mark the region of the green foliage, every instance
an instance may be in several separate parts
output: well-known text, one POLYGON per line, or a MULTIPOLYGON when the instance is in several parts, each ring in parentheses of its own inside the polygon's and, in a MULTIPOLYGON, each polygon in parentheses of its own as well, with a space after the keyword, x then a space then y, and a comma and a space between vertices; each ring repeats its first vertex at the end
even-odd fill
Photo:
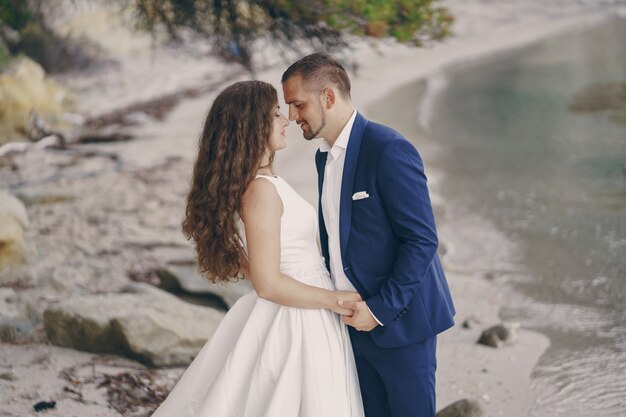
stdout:
MULTIPOLYGON (((47 23, 46 18, 54 4, 49 0, 0 0, 0 66, 8 61, 11 56, 22 54, 27 56, 37 62, 48 72, 61 72, 72 68, 83 67, 89 64, 90 59, 83 42, 74 41, 69 37, 59 36, 47 23)), ((80 0, 72 0, 76 3, 80 0)))
POLYGON ((26 0, 0 0, 0 22, 10 28, 18 31, 24 28, 33 18, 33 14, 28 1, 26 0))
POLYGON ((312 0, 308 1, 285 0, 133 0, 126 5, 133 10, 140 26, 152 31, 163 27, 172 38, 179 38, 183 28, 208 37, 214 41, 218 52, 224 56, 239 60, 246 66, 250 66, 252 41, 265 35, 287 48, 296 49, 297 41, 306 41, 319 48, 331 50, 347 46, 345 39, 346 33, 379 37, 391 36, 399 41, 418 44, 428 39, 441 39, 448 35, 452 19, 445 9, 434 5, 439 0, 312 0))
POLYGON ((445 9, 433 7, 434 0, 397 0, 393 1, 385 0, 329 0, 324 3, 326 15, 320 17, 330 26, 341 31, 378 37, 391 36, 402 42, 412 42, 419 43, 422 37, 440 39, 447 35, 452 21, 445 9))
POLYGON ((8 65, 10 61, 11 57, 9 52, 8 50, 0 40, 0 71, 4 70, 8 65))

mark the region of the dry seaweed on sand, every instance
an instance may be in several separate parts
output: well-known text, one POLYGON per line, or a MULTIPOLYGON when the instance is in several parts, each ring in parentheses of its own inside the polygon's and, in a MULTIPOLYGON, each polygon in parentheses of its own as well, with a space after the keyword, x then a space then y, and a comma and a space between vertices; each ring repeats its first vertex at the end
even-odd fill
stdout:
POLYGON ((161 402, 163 402, 169 393, 168 388, 158 384, 155 380, 153 372, 144 370, 138 371, 126 372, 115 375, 105 375, 102 382, 97 386, 106 388, 110 406, 119 412, 123 414, 129 411, 133 412, 142 409, 149 412, 147 415, 155 410, 161 402))

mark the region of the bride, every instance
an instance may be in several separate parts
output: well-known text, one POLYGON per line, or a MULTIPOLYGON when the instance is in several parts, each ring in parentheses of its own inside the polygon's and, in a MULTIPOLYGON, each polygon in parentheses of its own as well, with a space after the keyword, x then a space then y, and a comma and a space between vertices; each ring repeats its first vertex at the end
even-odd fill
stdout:
POLYGON ((285 147, 285 128, 289 122, 279 110, 277 92, 270 84, 259 81, 246 81, 233 84, 220 93, 211 107, 202 133, 183 225, 184 234, 195 242, 200 270, 214 282, 242 275, 251 281, 254 288, 232 307, 212 337, 205 345, 185 372, 174 389, 152 417, 360 417, 364 415, 353 354, 347 330, 340 315, 351 315, 352 311, 340 307, 339 300, 361 300, 357 292, 335 291, 316 242, 317 224, 315 210, 282 179, 271 172, 271 165, 275 152, 285 147))

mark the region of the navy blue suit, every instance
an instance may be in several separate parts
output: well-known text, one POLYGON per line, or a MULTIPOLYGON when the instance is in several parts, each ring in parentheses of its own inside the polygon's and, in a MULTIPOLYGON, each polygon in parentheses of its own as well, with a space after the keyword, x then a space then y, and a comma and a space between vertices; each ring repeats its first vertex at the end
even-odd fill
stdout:
MULTIPOLYGON (((397 132, 385 126, 371 122, 357 113, 346 151, 341 191, 339 220, 341 256, 345 274, 366 302, 371 311, 382 324, 368 333, 350 329, 367 417, 435 416, 435 403, 436 335, 453 326, 454 307, 441 263, 437 254, 438 241, 422 161, 415 147, 397 132), (352 200, 353 194, 362 191, 368 192, 369 198, 352 200)), ((319 222, 321 249, 329 268, 328 238, 320 200, 319 209, 319 222)), ((321 197, 327 153, 317 152, 316 157, 319 191, 321 197)))

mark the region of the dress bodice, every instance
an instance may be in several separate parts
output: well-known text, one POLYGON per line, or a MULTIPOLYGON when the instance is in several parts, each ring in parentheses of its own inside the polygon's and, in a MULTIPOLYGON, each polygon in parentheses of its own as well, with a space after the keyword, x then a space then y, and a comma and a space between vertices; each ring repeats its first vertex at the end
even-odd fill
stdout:
MULTIPOLYGON (((275 176, 258 175, 257 178, 262 178, 271 182, 275 187, 283 205, 280 236, 281 242, 280 270, 284 273, 292 273, 296 276, 301 275, 297 272, 306 273, 324 268, 324 262, 317 244, 318 223, 315 208, 305 200, 281 177, 275 176)), ((242 222, 239 220, 240 235, 247 254, 247 244, 242 222)))

